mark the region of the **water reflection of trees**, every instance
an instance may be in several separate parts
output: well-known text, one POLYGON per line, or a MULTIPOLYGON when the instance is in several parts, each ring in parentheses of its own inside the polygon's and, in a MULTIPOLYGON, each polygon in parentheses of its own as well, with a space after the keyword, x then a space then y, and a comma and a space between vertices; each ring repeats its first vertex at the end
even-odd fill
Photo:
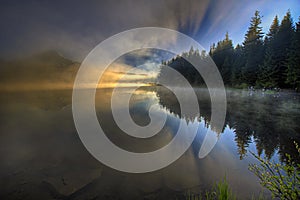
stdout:
MULTIPOLYGON (((300 118, 299 107, 299 96, 292 94, 282 93, 279 95, 264 94, 260 92, 254 92, 229 90, 227 93, 227 113, 225 125, 229 125, 229 127, 235 131, 235 140, 240 158, 243 159, 247 153, 248 148, 250 143, 255 142, 257 152, 260 156, 264 154, 269 160, 278 151, 281 161, 286 161, 286 153, 290 154, 296 162, 300 163, 300 158, 298 158, 296 150, 294 147, 294 141, 300 143, 300 126, 296 120, 300 118)), ((196 118, 194 116, 181 116, 179 103, 176 99, 175 95, 164 87, 157 87, 156 91, 159 98, 159 103, 171 112, 187 120, 196 118)), ((198 89, 197 95, 199 99, 200 115, 204 120, 206 124, 209 124, 211 113, 210 100, 208 91, 204 89, 198 89)))
MULTIPOLYGON (((159 101, 160 106, 161 105, 167 110, 171 113, 172 113, 179 116, 180 118, 184 118, 187 122, 190 121, 194 121, 195 117, 198 117, 196 116, 192 116, 186 115, 188 116, 182 116, 180 109, 180 105, 175 95, 171 91, 166 88, 161 86, 153 88, 155 91, 159 101)), ((208 90, 204 89, 202 90, 201 91, 201 96, 197 95, 200 93, 196 93, 198 100, 199 104, 200 116, 209 124, 210 117, 211 113, 211 108, 209 95, 208 90)), ((184 92, 184 91, 185 90, 181 91, 184 92)))

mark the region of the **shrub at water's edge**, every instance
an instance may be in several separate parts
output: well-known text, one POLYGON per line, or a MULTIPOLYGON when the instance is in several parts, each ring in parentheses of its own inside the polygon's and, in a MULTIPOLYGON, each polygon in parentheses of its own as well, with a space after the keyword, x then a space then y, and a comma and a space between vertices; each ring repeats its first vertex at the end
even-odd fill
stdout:
MULTIPOLYGON (((273 197, 276 197, 281 199, 294 200, 300 199, 300 164, 296 164, 296 163, 292 161, 291 156, 287 154, 286 157, 288 158, 286 164, 280 163, 276 163, 267 159, 263 159, 251 152, 252 155, 259 161, 259 165, 255 164, 249 164, 249 170, 253 172, 260 180, 261 185, 271 191, 273 197)), ((300 157, 300 148, 296 142, 295 145, 297 149, 300 157)))
MULTIPOLYGON (((249 164, 249 170, 255 174, 260 180, 260 184, 271 192, 273 198, 278 198, 284 200, 296 200, 300 199, 300 164, 294 162, 289 154, 286 154, 287 159, 286 163, 276 163, 266 158, 262 158, 255 154, 251 152, 251 153, 259 162, 259 164, 249 164)), ((200 194, 195 194, 188 191, 185 194, 185 199, 189 200, 192 199, 199 200, 197 199, 216 200, 232 200, 236 199, 236 195, 232 193, 232 191, 225 177, 224 179, 216 183, 214 187, 209 191, 207 191, 204 195, 200 194)), ((300 157, 300 148, 298 144, 295 141, 294 143, 300 157)), ((261 193, 257 199, 266 199, 261 193)), ((252 197, 253 200, 257 198, 252 197)))

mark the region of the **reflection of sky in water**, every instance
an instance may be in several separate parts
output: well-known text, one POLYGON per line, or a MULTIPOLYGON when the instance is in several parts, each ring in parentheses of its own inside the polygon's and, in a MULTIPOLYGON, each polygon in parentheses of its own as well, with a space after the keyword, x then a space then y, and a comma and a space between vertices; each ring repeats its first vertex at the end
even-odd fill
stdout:
MULTIPOLYGON (((240 195, 250 194, 255 191, 259 191, 260 187, 257 180, 252 173, 248 171, 248 164, 257 162, 252 155, 248 154, 241 161, 235 141, 235 130, 226 125, 222 133, 218 134, 212 130, 208 122, 203 117, 199 117, 194 120, 190 120, 185 118, 181 118, 180 115, 171 112, 160 104, 160 109, 156 112, 165 113, 168 115, 167 120, 165 125, 173 136, 177 133, 178 125, 183 121, 190 127, 198 127, 197 135, 192 145, 189 150, 189 156, 194 158, 192 164, 187 162, 186 165, 194 165, 194 169, 198 173, 194 172, 201 182, 211 183, 221 178, 226 175, 227 179, 233 187, 233 190, 239 191, 240 195), (205 135, 206 134, 217 134, 219 139, 216 145, 207 157, 203 159, 198 159, 198 153, 205 135)), ((132 102, 131 109, 133 114, 142 113, 147 116, 147 110, 154 104, 158 104, 159 100, 156 93, 152 92, 138 91, 132 97, 132 102)), ((254 141, 252 141, 247 149, 255 153, 256 153, 256 149, 254 141)))

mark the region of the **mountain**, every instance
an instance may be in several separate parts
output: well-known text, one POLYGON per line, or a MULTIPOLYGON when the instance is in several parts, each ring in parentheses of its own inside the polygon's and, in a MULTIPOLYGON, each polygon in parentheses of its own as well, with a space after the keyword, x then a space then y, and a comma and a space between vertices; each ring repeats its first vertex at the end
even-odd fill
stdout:
POLYGON ((80 63, 70 60, 64 57, 55 51, 47 51, 22 59, 7 61, 0 61, 0 84, 2 89, 4 88, 6 89, 18 87, 18 88, 35 87, 53 87, 57 88, 60 85, 64 84, 63 88, 68 85, 72 85, 76 75, 78 68, 79 70, 80 63))

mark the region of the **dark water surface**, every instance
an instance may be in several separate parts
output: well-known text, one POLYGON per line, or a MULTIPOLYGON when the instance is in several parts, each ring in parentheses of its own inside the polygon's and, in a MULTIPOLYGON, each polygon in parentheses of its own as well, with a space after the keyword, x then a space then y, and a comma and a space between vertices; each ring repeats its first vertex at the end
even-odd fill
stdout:
MULTIPOLYGON (((134 138, 123 133, 113 120, 110 108, 111 89, 99 89, 96 94, 96 109, 99 121, 109 139, 117 145, 127 150, 135 152, 146 152, 153 151, 162 147, 172 140, 180 122, 184 120, 189 126, 199 125, 198 133, 192 145, 182 157, 167 167, 157 171, 143 174, 132 174, 116 171, 102 164, 91 156, 81 142, 75 128, 72 116, 71 100, 72 90, 1 92, 0 149, 1 164, 0 173, 0 199, 177 199, 184 198, 183 194, 187 191, 199 193, 209 189, 215 182, 221 180, 225 175, 234 193, 241 199, 248 199, 262 191, 257 179, 248 169, 248 164, 257 162, 249 152, 251 151, 260 155, 281 162, 285 161, 285 153, 289 153, 296 162, 300 163, 297 153, 293 146, 293 141, 300 143, 300 95, 292 92, 266 93, 258 91, 227 90, 227 114, 224 129, 220 134, 211 130, 210 134, 217 134, 219 139, 216 145, 209 155, 203 159, 198 159, 198 153, 206 132, 210 129, 210 100, 207 90, 200 88, 194 88, 199 99, 200 111, 200 116, 181 116, 179 103, 171 92, 162 87, 146 87, 138 89, 130 100, 130 113, 134 121, 140 125, 147 125, 149 121, 148 110, 151 105, 158 104, 160 108, 157 113, 167 113, 167 120, 163 129, 155 136, 145 139, 134 138)), ((122 98, 119 107, 122 109, 122 98)))

